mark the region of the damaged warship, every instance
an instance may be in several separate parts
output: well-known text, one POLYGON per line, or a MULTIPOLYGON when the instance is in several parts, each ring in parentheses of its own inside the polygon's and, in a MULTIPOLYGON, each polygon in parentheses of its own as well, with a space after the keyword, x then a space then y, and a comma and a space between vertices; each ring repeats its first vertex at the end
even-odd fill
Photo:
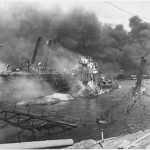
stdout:
POLYGON ((70 88, 66 78, 68 78, 67 74, 65 75, 61 73, 55 69, 47 69, 47 65, 48 59, 49 51, 51 44, 51 40, 47 40, 46 46, 47 48, 46 56, 44 64, 43 65, 40 61, 37 66, 36 64, 35 66, 35 61, 36 57, 40 42, 42 38, 43 37, 38 37, 38 39, 34 49, 31 61, 30 60, 26 58, 22 58, 22 61, 20 67, 16 68, 11 68, 8 64, 6 68, 2 73, 1 71, 0 77, 2 77, 5 82, 10 81, 14 79, 18 79, 18 80, 23 78, 30 79, 37 79, 41 84, 43 80, 44 81, 45 81, 51 85, 53 89, 54 89, 59 92, 66 92, 70 90, 70 88))
POLYGON ((75 83, 77 83, 73 85, 73 88, 77 96, 87 97, 91 97, 100 95, 106 93, 107 93, 116 89, 120 88, 119 84, 114 80, 110 79, 106 74, 101 74, 98 70, 98 65, 97 63, 93 61, 92 57, 86 56, 84 56, 80 58, 79 65, 78 65, 75 70, 75 74, 76 78, 75 83))
POLYGON ((34 65, 37 52, 42 37, 38 37, 37 43, 36 43, 32 58, 30 63, 29 59, 23 58, 21 64, 22 65, 18 68, 10 68, 7 64, 6 70, 0 74, 0 75, 5 81, 9 81, 12 79, 16 78, 18 79, 24 77, 28 79, 29 78, 35 78, 41 81, 42 82, 43 80, 49 83, 55 91, 62 93, 70 93, 75 96, 90 97, 99 95, 113 90, 119 87, 118 83, 110 78, 103 74, 100 74, 98 70, 98 64, 94 62, 92 58, 88 56, 82 56, 77 65, 69 72, 65 70, 63 73, 57 69, 50 68, 48 71, 47 66, 49 51, 49 49, 51 45, 51 40, 48 40, 47 45, 47 52, 44 66, 40 61, 37 66, 35 65, 34 65))

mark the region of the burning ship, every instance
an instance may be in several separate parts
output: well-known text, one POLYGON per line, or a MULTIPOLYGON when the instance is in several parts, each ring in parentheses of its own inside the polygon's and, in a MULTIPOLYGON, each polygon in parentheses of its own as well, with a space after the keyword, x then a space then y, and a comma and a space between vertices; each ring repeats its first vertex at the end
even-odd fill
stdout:
POLYGON ((101 74, 98 70, 98 65, 97 63, 93 61, 92 57, 86 56, 88 57, 84 56, 80 59, 78 67, 76 67, 75 75, 76 77, 76 83, 73 89, 77 92, 75 92, 77 96, 90 97, 96 96, 99 95, 106 93, 107 93, 116 89, 120 87, 119 86, 118 83, 114 80, 110 79, 106 74, 101 74))
POLYGON ((71 70, 71 72, 64 71, 63 73, 59 71, 57 70, 59 69, 47 69, 47 65, 49 53, 49 49, 51 45, 51 40, 48 40, 47 45, 47 51, 44 66, 40 61, 37 66, 34 64, 40 42, 42 38, 43 37, 38 37, 37 43, 36 43, 35 47, 31 61, 28 60, 30 59, 24 58, 22 59, 21 66, 18 68, 10 68, 7 64, 6 70, 2 72, 0 76, 6 81, 10 81, 10 80, 15 78, 19 79, 23 77, 27 78, 32 78, 40 80, 42 82, 43 80, 49 83, 55 91, 65 93, 71 93, 78 96, 88 97, 95 96, 102 94, 115 89, 119 87, 119 85, 114 81, 105 75, 104 74, 100 74, 98 70, 98 65, 96 62, 95 63, 91 57, 85 56, 81 57, 78 64, 71 70))
POLYGON ((48 59, 49 51, 51 44, 51 40, 48 40, 46 44, 47 44, 47 49, 46 56, 44 64, 43 65, 40 61, 37 66, 36 64, 35 66, 35 61, 36 57, 40 42, 42 38, 43 37, 38 37, 38 39, 34 49, 31 61, 30 60, 26 58, 22 58, 22 60, 21 64, 19 68, 10 68, 10 67, 8 64, 5 70, 0 74, 0 77, 2 77, 4 81, 10 81, 13 79, 18 79, 18 80, 22 78, 31 79, 33 78, 36 79, 42 83, 42 81, 45 81, 51 85, 53 89, 54 89, 59 92, 64 92, 69 91, 70 88, 68 83, 66 79, 67 74, 65 75, 59 72, 55 69, 47 69, 47 65, 48 59))

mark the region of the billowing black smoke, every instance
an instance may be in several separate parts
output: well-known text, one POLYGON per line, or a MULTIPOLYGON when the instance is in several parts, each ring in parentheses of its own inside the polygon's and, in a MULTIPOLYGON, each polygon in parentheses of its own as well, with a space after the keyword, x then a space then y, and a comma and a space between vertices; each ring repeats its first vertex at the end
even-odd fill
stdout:
MULTIPOLYGON (((93 13, 89 12, 82 7, 78 7, 73 9, 66 13, 63 12, 60 8, 56 8, 49 10, 44 10, 38 3, 16 2, 12 2, 8 7, 1 12, 2 19, 0 23, 0 42, 4 44, 3 47, 0 47, 0 61, 5 64, 9 64, 13 66, 20 66, 21 58, 24 57, 31 59, 35 44, 38 36, 46 37, 44 38, 48 39, 52 39, 53 44, 53 48, 51 50, 56 52, 49 53, 55 55, 54 57, 50 55, 49 64, 53 64, 57 59, 63 62, 64 58, 67 58, 67 65, 70 60, 76 62, 76 56, 83 55, 87 55, 91 56, 99 63, 99 67, 100 71, 109 73, 113 75, 121 69, 127 72, 131 72, 136 73, 139 66, 140 61, 140 57, 149 53, 150 42, 150 25, 147 23, 141 21, 137 16, 133 17, 129 20, 129 24, 131 28, 131 32, 127 32, 122 25, 118 25, 114 28, 107 24, 103 25, 98 21, 97 16, 93 13), (83 44, 82 35, 84 35, 84 44, 83 44), (63 53, 59 52, 63 49, 63 53), (85 52, 83 49, 83 45, 84 46, 85 52), (70 51, 68 55, 68 51, 70 51)), ((36 63, 40 61, 44 61, 45 53, 45 49, 42 44, 40 45, 36 60, 36 63)))

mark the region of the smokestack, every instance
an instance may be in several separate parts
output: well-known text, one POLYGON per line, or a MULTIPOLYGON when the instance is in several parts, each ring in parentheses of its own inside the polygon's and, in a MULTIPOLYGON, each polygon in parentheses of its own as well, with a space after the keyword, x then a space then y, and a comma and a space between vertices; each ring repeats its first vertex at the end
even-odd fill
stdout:
POLYGON ((35 59, 39 45, 40 41, 42 37, 38 37, 38 39, 34 50, 33 55, 31 62, 31 65, 33 65, 35 61, 35 59))
POLYGON ((137 78, 136 89, 139 89, 141 87, 142 79, 143 72, 146 62, 146 58, 145 57, 141 57, 141 62, 138 75, 137 78))
POLYGON ((47 44, 47 49, 45 61, 45 69, 47 66, 48 58, 50 50, 49 51, 51 44, 51 40, 49 40, 47 44))

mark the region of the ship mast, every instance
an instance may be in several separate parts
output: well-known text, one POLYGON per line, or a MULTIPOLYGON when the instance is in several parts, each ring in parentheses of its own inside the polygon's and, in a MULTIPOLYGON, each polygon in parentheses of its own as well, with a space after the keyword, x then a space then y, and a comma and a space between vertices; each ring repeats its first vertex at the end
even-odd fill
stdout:
POLYGON ((47 49, 46 53, 45 64, 45 68, 47 68, 48 58, 50 50, 49 51, 51 44, 51 40, 48 40, 47 44, 47 48, 46 51, 47 49))
POLYGON ((82 41, 82 45, 83 55, 85 56, 86 47, 85 43, 85 39, 88 39, 92 37, 86 37, 84 36, 84 32, 82 30, 81 37, 80 39, 77 39, 77 41, 82 41))
POLYGON ((146 58, 145 57, 141 57, 141 61, 138 74, 137 79, 136 85, 136 89, 140 89, 142 82, 142 78, 143 72, 146 62, 146 58))
POLYGON ((38 37, 37 43, 36 43, 35 47, 32 58, 31 63, 31 65, 34 65, 35 60, 39 46, 40 42, 42 38, 43 37, 38 37))

